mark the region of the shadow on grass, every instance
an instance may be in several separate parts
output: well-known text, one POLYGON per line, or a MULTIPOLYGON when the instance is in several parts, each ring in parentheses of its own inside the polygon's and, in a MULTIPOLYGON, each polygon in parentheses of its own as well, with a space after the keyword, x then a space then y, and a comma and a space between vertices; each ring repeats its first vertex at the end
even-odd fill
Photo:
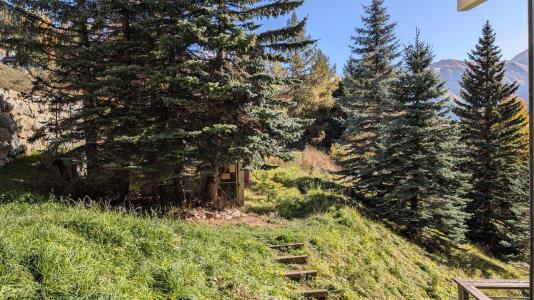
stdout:
POLYGON ((15 191, 27 191, 28 186, 31 181, 34 176, 35 178, 36 167, 39 165, 41 157, 39 154, 34 154, 32 155, 22 156, 6 164, 0 168, 0 192, 15 191))
POLYGON ((415 242, 426 250, 425 255, 433 260, 439 261, 453 268, 461 268, 465 270, 470 270, 471 272, 466 271, 469 275, 486 278, 490 278, 497 274, 503 274, 508 278, 515 278, 518 274, 505 267, 504 263, 499 262, 479 249, 476 249, 469 245, 456 243, 448 239, 438 232, 429 231, 422 238, 415 242))
POLYGON ((295 187, 299 190, 301 194, 305 194, 312 189, 321 188, 325 190, 329 190, 341 194, 346 195, 350 192, 350 188, 342 185, 337 182, 317 177, 305 176, 307 177, 301 177, 294 179, 289 178, 275 174, 272 179, 273 181, 281 184, 287 188, 291 188, 295 187))
POLYGON ((304 196, 304 200, 294 201, 293 199, 283 200, 276 205, 276 209, 282 217, 289 219, 298 218, 305 218, 315 214, 319 214, 338 209, 347 204, 347 200, 343 196, 323 191, 314 191, 304 196))

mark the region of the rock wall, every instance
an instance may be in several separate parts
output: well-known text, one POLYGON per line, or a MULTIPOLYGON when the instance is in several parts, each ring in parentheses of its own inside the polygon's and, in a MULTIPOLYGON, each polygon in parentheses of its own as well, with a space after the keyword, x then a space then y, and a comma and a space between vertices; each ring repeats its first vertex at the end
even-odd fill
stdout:
POLYGON ((44 104, 38 102, 33 98, 22 95, 16 91, 3 89, 0 88, 0 167, 16 155, 25 152, 27 153, 43 149, 46 145, 43 140, 39 140, 32 143, 29 142, 30 137, 49 120, 51 120, 52 115, 44 104))

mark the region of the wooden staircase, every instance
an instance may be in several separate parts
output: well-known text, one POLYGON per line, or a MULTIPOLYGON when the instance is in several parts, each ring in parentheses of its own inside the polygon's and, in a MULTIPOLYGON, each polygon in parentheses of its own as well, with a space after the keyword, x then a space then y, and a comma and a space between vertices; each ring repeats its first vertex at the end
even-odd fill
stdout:
MULTIPOLYGON (((273 250, 286 253, 285 255, 276 256, 274 259, 276 262, 292 266, 297 265, 303 266, 307 265, 308 261, 308 256, 304 255, 291 255, 287 254, 287 252, 297 249, 303 249, 306 245, 303 243, 290 243, 288 244, 270 245, 269 247, 273 250)), ((285 277, 291 280, 298 281, 306 281, 314 279, 318 274, 317 270, 292 270, 285 273, 284 274, 285 277)), ((300 292, 301 296, 305 298, 311 299, 326 300, 328 297, 329 291, 325 289, 319 289, 315 290, 304 290, 300 292)))

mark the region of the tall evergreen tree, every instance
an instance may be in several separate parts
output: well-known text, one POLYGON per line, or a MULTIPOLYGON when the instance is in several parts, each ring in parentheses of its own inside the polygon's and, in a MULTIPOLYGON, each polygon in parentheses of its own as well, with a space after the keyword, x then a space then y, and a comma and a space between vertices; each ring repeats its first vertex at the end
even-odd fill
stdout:
POLYGON ((513 205, 510 201, 516 196, 510 194, 508 173, 510 169, 521 159, 525 146, 521 131, 524 127, 526 120, 521 114, 521 104, 514 96, 518 87, 517 83, 505 84, 503 80, 505 72, 501 52, 495 44, 495 35, 491 25, 488 21, 484 26, 477 46, 469 55, 468 68, 463 76, 461 84, 461 100, 456 101, 457 107, 454 112, 460 117, 462 129, 462 138, 466 143, 469 160, 465 167, 472 175, 471 180, 472 188, 468 195, 470 202, 468 206, 468 212, 473 215, 469 221, 469 236, 472 240, 486 244, 497 254, 505 254, 509 249, 502 245, 503 237, 513 232, 502 232, 502 222, 506 219, 513 205))
POLYGON ((197 105, 202 108, 203 115, 198 122, 198 130, 206 134, 203 138, 197 140, 199 149, 202 149, 199 159, 208 175, 206 182, 206 201, 214 203, 218 208, 233 204, 219 195, 220 177, 218 168, 243 160, 247 165, 262 164, 266 156, 276 156, 287 157, 289 153, 285 146, 299 138, 301 134, 301 123, 298 119, 289 117, 286 113, 290 103, 276 97, 276 84, 282 80, 268 72, 266 61, 287 61, 291 50, 309 45, 311 42, 305 39, 294 40, 302 31, 305 25, 305 20, 285 27, 258 33, 259 20, 281 16, 291 12, 302 4, 302 0, 235 0, 217 1, 213 0, 209 10, 209 23, 207 31, 209 38, 200 43, 207 65, 204 80, 210 83, 209 88, 198 91, 197 105))
POLYGON ((101 42, 99 38, 102 30, 96 1, 88 0, 66 1, 31 1, 17 0, 15 1, 2 1, 1 7, 5 17, 1 24, 1 43, 3 47, 16 50, 21 63, 31 64, 34 77, 34 90, 40 93, 60 119, 56 122, 50 123, 45 128, 53 138, 51 147, 55 149, 63 145, 71 145, 74 160, 84 161, 87 181, 99 181, 101 164, 99 154, 102 137, 100 122, 105 119, 104 111, 99 108, 103 100, 98 96, 99 80, 103 65, 98 63, 102 58, 100 50, 101 42))
POLYGON ((291 1, 280 0, 266 1, 233 0, 229 1, 208 0, 202 1, 80 1, 68 2, 19 0, 3 2, 3 8, 16 20, 11 24, 2 24, 3 37, 2 44, 17 51, 21 57, 28 57, 28 62, 39 71, 36 88, 58 111, 62 117, 59 121, 46 127, 46 131, 56 133, 54 143, 74 145, 77 160, 83 160, 89 174, 95 169, 112 162, 121 169, 136 170, 145 178, 153 181, 178 179, 187 165, 198 166, 209 174, 207 184, 209 200, 218 206, 219 167, 241 161, 248 164, 259 163, 267 156, 288 156, 284 145, 299 138, 301 125, 298 119, 287 117, 288 102, 275 97, 275 86, 282 84, 283 79, 268 73, 266 62, 287 62, 290 51, 311 44, 307 39, 294 40, 304 29, 304 20, 283 28, 258 33, 259 20, 288 14, 303 3, 299 0, 291 1), (65 114, 67 108, 74 108, 74 114, 65 114))
MULTIPOLYGON (((30 66, 35 79, 35 90, 57 115, 58 119, 44 127, 42 134, 49 138, 51 150, 66 146, 69 150, 69 156, 77 166, 86 166, 87 172, 85 180, 91 187, 90 193, 102 191, 100 183, 107 180, 111 165, 114 170, 111 175, 122 170, 142 170, 142 176, 154 181, 178 178, 191 157, 191 148, 185 139, 194 135, 196 131, 191 131, 190 120, 195 119, 194 112, 187 108, 195 89, 203 87, 199 82, 202 61, 194 60, 191 51, 204 37, 202 33, 206 21, 207 2, 184 0, 161 3, 153 1, 81 1, 67 2, 22 0, 2 2, 2 8, 11 21, 2 23, 2 45, 17 51, 17 56, 30 66)), ((123 180, 130 177, 122 173, 123 180)))
POLYGON ((206 62, 196 58, 195 46, 205 38, 203 31, 206 23, 205 12, 199 8, 207 7, 207 2, 186 0, 167 2, 137 1, 108 1, 104 0, 99 2, 100 12, 107 17, 105 46, 107 61, 101 92, 114 104, 109 111, 111 123, 107 132, 107 142, 103 146, 108 159, 133 173, 131 177, 152 188, 153 197, 163 200, 156 186, 163 183, 173 184, 176 191, 171 197, 183 203, 185 199, 183 176, 186 167, 195 165, 194 154, 196 150, 193 140, 201 134, 193 126, 201 112, 195 109, 195 91, 205 89, 208 82, 203 82, 201 76, 206 62))
POLYGON ((394 31, 396 24, 391 22, 383 0, 372 0, 370 6, 364 6, 365 14, 362 18, 364 26, 356 29, 356 35, 352 37, 354 44, 352 48, 353 57, 350 58, 345 68, 345 77, 343 83, 343 89, 346 96, 340 98, 340 103, 347 115, 345 132, 343 141, 347 150, 345 156, 340 163, 344 170, 342 174, 352 181, 355 190, 362 198, 372 198, 381 194, 383 189, 382 184, 383 180, 378 176, 379 167, 378 154, 383 148, 381 140, 381 136, 387 121, 386 115, 391 113, 392 107, 392 101, 390 91, 391 84, 396 77, 397 70, 394 61, 398 56, 397 50, 398 46, 394 31))
MULTIPOLYGON (((295 49, 291 51, 288 57, 287 68, 288 75, 291 80, 291 84, 287 85, 284 95, 289 100, 294 102, 293 106, 290 110, 290 114, 294 116, 304 116, 308 107, 308 102, 311 101, 310 87, 311 88, 310 76, 317 51, 315 44, 310 44, 299 49, 295 49)), ((293 42, 297 42, 307 40, 311 40, 311 37, 307 34, 305 26, 301 31, 290 40, 293 42)), ((293 12, 288 22, 288 26, 295 26, 300 22, 295 11, 293 12)))
POLYGON ((448 114, 446 104, 444 83, 435 72, 432 66, 433 56, 430 46, 421 41, 418 32, 415 42, 405 48, 403 72, 393 86, 392 93, 395 100, 395 114, 390 116, 391 120, 386 129, 385 151, 381 151, 384 177, 389 191, 378 207, 378 212, 400 225, 410 235, 415 235, 426 228, 436 229, 456 240, 463 240, 466 229, 466 218, 465 207, 467 200, 465 196, 468 187, 467 176, 458 169, 460 143, 448 114))

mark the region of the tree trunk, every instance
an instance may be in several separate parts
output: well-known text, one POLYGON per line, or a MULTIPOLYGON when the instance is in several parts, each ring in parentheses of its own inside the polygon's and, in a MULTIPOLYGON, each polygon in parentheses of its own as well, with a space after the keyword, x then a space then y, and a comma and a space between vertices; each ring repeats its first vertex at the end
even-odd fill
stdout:
MULTIPOLYGON (((87 178, 92 182, 98 179, 99 166, 98 159, 98 152, 97 145, 98 139, 96 127, 95 125, 90 123, 89 119, 84 119, 84 129, 85 150, 87 169, 87 178)), ((78 26, 78 38, 80 43, 89 49, 90 46, 89 34, 87 26, 87 19, 83 17, 78 20, 77 28, 78 26)), ((94 99, 89 97, 86 95, 82 101, 83 109, 88 110, 93 110, 95 107, 94 99)), ((87 68, 81 77, 84 82, 88 83, 93 81, 91 70, 87 68)), ((86 0, 78 0, 77 4, 80 10, 85 9, 86 4, 86 0)))
POLYGON ((176 179, 176 185, 175 183, 177 201, 180 206, 186 206, 189 204, 188 203, 185 191, 185 185, 183 172, 180 172, 180 173, 176 179))
POLYGON ((218 192, 220 184, 219 173, 219 167, 215 166, 213 170, 213 173, 208 176, 206 180, 205 201, 207 203, 209 203, 213 205, 215 209, 221 209, 223 208, 219 198, 218 192))

